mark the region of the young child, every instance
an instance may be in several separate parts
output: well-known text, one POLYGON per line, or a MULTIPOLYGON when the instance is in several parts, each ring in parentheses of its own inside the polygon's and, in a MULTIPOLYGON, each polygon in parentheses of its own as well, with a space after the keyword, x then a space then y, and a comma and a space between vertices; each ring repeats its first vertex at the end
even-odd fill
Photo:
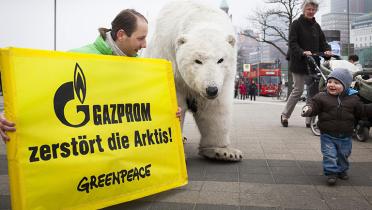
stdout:
POLYGON ((326 88, 326 92, 321 92, 314 96, 304 107, 302 111, 302 116, 313 116, 318 115, 318 124, 321 134, 320 138, 321 142, 321 151, 323 155, 323 171, 329 185, 335 185, 338 178, 345 180, 349 179, 347 172, 349 165, 348 157, 350 156, 352 147, 352 137, 355 119, 366 116, 371 117, 372 115, 372 104, 367 105, 362 103, 356 93, 358 92, 350 88, 349 88, 352 81, 352 75, 347 69, 339 68, 335 68, 330 74, 327 80, 326 88))

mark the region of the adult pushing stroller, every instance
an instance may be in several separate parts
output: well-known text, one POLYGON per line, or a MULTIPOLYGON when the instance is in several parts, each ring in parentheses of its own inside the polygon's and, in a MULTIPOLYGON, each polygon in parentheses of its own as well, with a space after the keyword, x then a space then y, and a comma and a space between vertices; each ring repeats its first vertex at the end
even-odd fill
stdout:
MULTIPOLYGON (((316 62, 312 56, 307 57, 309 63, 314 66, 315 72, 311 75, 314 79, 319 81, 319 90, 324 92, 326 85, 327 77, 334 68, 341 67, 346 68, 352 72, 354 81, 352 85, 354 89, 358 90, 358 95, 364 103, 372 103, 372 80, 364 80, 361 76, 372 74, 372 68, 365 71, 358 71, 357 67, 345 60, 340 60, 340 56, 333 56, 337 60, 330 60, 318 66, 316 62)), ((354 131, 355 136, 358 141, 365 141, 368 139, 370 126, 372 125, 371 119, 359 119, 356 123, 354 131)), ((311 117, 310 127, 314 135, 320 136, 320 131, 317 124, 318 122, 318 116, 311 117)))

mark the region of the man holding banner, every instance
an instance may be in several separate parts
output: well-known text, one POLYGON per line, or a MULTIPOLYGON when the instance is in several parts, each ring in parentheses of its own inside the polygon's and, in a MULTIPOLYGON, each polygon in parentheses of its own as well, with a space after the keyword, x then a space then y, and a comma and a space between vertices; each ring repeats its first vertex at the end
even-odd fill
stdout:
POLYGON ((5 91, 4 102, 7 119, 0 113, 0 134, 6 142, 12 209, 98 209, 154 194, 187 184, 187 175, 178 110, 174 118, 174 111, 178 108, 171 62, 162 59, 128 58, 136 57, 139 50, 146 47, 147 21, 142 15, 132 10, 124 10, 113 20, 111 29, 100 29, 100 35, 95 42, 71 51, 80 53, 55 52, 44 50, 13 48, 0 49, 0 65, 5 91), (17 132, 5 133, 7 131, 14 131, 17 123, 17 132), (45 75, 53 75, 46 80, 45 75))
MULTIPOLYGON (((111 23, 111 29, 103 28, 99 28, 100 35, 97 38, 94 43, 75 49, 71 50, 71 52, 76 52, 93 54, 112 55, 134 57, 138 56, 137 52, 146 47, 146 39, 148 31, 148 20, 141 14, 133 9, 125 9, 120 12, 111 23)), ((4 142, 9 141, 9 137, 6 134, 7 131, 11 132, 15 131, 15 123, 6 120, 3 113, 0 116, 0 134, 4 142)), ((180 106, 175 114, 180 118, 181 112, 180 106)))

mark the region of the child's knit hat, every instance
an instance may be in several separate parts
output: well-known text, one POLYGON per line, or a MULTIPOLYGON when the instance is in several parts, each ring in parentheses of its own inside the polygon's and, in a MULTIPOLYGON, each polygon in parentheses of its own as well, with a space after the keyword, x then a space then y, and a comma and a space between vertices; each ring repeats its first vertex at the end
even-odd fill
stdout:
POLYGON ((328 82, 328 79, 333 78, 339 81, 340 81, 344 88, 344 91, 346 91, 350 86, 352 82, 353 78, 351 72, 349 70, 342 68, 336 68, 334 69, 333 69, 329 75, 329 76, 327 80, 328 82))

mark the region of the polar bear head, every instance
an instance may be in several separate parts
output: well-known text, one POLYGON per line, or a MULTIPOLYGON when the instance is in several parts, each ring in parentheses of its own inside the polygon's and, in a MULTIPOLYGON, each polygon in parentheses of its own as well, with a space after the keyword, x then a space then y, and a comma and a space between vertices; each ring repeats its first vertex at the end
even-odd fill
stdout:
POLYGON ((234 77, 236 66, 236 51, 235 44, 236 40, 233 34, 222 33, 218 30, 203 29, 184 34, 178 37, 175 44, 176 48, 176 62, 177 66, 176 71, 176 76, 180 76, 191 89, 207 99, 214 99, 220 94, 227 79, 231 79, 234 77))

